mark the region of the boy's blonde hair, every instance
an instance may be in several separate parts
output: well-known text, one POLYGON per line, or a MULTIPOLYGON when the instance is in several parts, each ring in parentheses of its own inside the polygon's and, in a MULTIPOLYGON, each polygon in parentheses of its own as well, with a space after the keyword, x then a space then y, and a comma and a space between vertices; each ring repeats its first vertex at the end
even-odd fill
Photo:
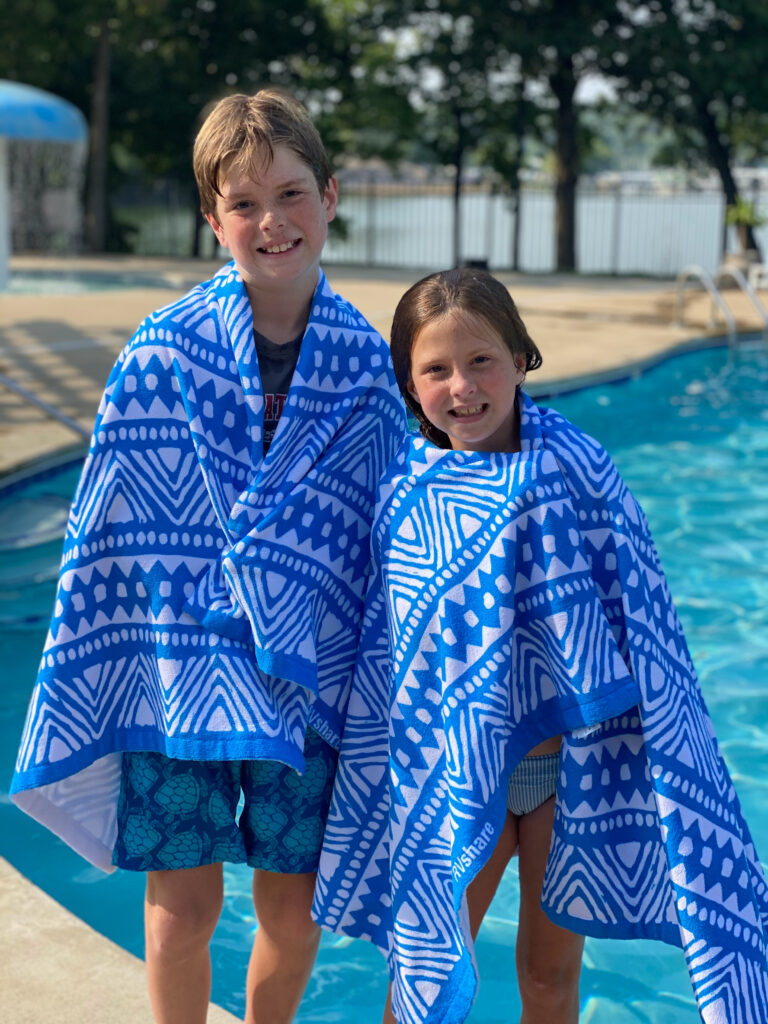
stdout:
POLYGON ((237 94, 221 99, 207 115, 196 138, 193 153, 193 167, 204 215, 215 214, 217 197, 221 196, 221 187, 226 177, 233 171, 251 176, 273 160, 275 145, 287 145, 310 168, 322 196, 333 173, 322 141, 303 104, 284 91, 274 88, 266 88, 253 95, 237 94))

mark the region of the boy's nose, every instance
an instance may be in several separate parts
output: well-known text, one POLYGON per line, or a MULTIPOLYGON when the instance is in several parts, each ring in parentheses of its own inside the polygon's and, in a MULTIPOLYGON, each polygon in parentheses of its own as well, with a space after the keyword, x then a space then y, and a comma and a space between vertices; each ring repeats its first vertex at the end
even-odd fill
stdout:
POLYGON ((284 219, 282 215, 282 209, 277 203, 276 205, 265 207, 262 213, 260 221, 260 225, 263 230, 267 228, 273 230, 283 224, 284 219))

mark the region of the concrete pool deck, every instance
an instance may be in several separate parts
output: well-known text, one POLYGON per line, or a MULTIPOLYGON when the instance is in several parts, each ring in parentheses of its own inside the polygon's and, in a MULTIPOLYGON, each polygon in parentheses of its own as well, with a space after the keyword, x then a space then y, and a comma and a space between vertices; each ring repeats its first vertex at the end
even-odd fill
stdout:
MULTIPOLYGON (((143 317, 215 271, 220 263, 116 258, 65 260, 31 258, 12 259, 11 271, 58 274, 64 272, 150 275, 162 282, 163 288, 140 288, 72 294, 0 294, 0 374, 8 382, 33 394, 89 432, 106 377, 120 349, 143 317)), ((529 389, 534 395, 557 390, 579 381, 627 375, 697 339, 724 334, 724 326, 710 327, 710 301, 701 291, 686 292, 685 327, 674 326, 676 295, 673 281, 501 274, 544 357, 544 367, 529 378, 529 389)), ((0 957, 4 968, 0 993, 0 1021, 15 1024, 53 1020, 61 1024, 149 1024, 151 1020, 142 963, 69 914, 0 857, 0 957)), ((86 443, 83 437, 0 382, 0 474, 43 456, 86 443)), ((328 267, 330 283, 359 308, 386 337, 396 301, 421 272, 393 272, 328 267)), ((726 298, 741 331, 761 331, 763 322, 743 295, 730 290, 726 298)), ((212 1007, 208 1024, 225 1024, 236 1019, 218 1007, 212 1007)))
MULTIPOLYGON (((117 354, 146 314, 172 301, 197 282, 211 276, 221 263, 208 261, 176 261, 113 257, 63 260, 26 257, 11 260, 11 272, 117 274, 155 277, 164 287, 123 289, 72 294, 0 294, 0 375, 75 421, 86 434, 90 431, 103 386, 117 354)), ((531 394, 555 391, 565 383, 624 374, 687 344, 691 338, 725 334, 723 323, 710 327, 710 301, 705 292, 690 290, 685 294, 684 327, 675 326, 676 296, 674 282, 635 278, 580 278, 575 276, 502 274, 544 359, 544 366, 527 380, 531 394)), ((47 453, 81 443, 83 438, 0 382, 0 473, 47 453)), ((422 271, 367 271, 358 268, 328 267, 328 276, 334 288, 358 307, 386 338, 396 302, 410 283, 422 276, 422 271)), ((744 294, 730 290, 726 296, 740 330, 761 330, 762 321, 744 294)))

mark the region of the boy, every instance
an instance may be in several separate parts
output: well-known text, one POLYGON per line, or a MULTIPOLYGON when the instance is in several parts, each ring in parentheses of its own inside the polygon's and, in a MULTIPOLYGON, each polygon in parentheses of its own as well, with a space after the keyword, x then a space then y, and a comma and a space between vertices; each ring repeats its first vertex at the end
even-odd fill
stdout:
POLYGON ((208 114, 194 145, 194 167, 204 215, 235 261, 173 305, 150 315, 124 350, 106 386, 89 454, 70 516, 56 606, 12 784, 13 800, 97 865, 147 871, 145 922, 148 983, 156 1024, 203 1024, 210 993, 209 941, 222 907, 222 861, 246 861, 254 867, 253 902, 259 924, 247 977, 246 1024, 289 1024, 312 970, 320 937, 309 910, 360 625, 375 488, 404 431, 404 414, 384 341, 357 312, 331 291, 318 265, 328 226, 336 212, 337 188, 320 139, 302 104, 275 89, 225 98, 208 114))

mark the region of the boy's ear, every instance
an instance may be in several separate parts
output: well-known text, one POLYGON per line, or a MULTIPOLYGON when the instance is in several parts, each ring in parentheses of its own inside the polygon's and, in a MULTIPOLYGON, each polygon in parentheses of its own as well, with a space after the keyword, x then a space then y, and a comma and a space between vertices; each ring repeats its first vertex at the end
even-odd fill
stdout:
POLYGON ((211 227, 220 245, 225 248, 228 248, 224 232, 222 227, 216 220, 213 214, 206 214, 205 218, 211 227))
POLYGON ((326 215, 326 220, 329 224, 335 218, 338 199, 338 183, 335 176, 331 176, 325 189, 322 199, 326 215))

